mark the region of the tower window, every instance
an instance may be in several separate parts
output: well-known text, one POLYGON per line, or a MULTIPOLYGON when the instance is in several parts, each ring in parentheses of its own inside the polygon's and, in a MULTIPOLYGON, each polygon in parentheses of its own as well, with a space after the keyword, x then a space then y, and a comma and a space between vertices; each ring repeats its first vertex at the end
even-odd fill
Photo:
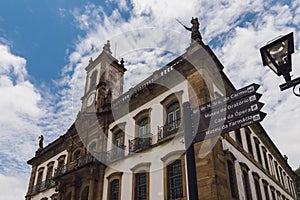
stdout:
POLYGON ((90 79, 89 91, 90 90, 91 90, 96 87, 97 82, 96 84, 97 80, 97 71, 94 71, 91 76, 90 79))

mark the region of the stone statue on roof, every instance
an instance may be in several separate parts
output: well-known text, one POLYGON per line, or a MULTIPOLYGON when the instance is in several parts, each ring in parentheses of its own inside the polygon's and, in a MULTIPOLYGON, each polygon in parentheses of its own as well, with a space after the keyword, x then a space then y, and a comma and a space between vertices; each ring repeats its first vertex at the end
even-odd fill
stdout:
POLYGON ((106 53, 112 54, 110 47, 112 46, 110 46, 110 42, 108 39, 106 45, 105 43, 103 47, 103 51, 108 52, 106 53))
POLYGON ((39 141, 39 148, 42 149, 43 147, 43 142, 44 138, 43 135, 41 135, 38 137, 39 141))
POLYGON ((199 31, 199 28, 200 24, 197 17, 196 18, 192 18, 191 22, 192 26, 193 27, 189 28, 184 25, 183 25, 185 29, 191 31, 191 41, 192 43, 196 41, 202 41, 202 37, 199 31))

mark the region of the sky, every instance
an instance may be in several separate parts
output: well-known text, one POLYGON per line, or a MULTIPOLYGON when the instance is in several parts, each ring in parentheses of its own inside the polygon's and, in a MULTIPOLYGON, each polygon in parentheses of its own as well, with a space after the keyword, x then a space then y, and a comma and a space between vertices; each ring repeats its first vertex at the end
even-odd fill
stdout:
POLYGON ((67 131, 74 121, 81 105, 80 99, 83 95, 85 79, 85 68, 90 57, 96 58, 102 50, 103 44, 110 39, 113 55, 120 60, 123 56, 127 70, 125 78, 125 91, 132 87, 185 51, 190 41, 190 34, 175 19, 188 26, 192 17, 198 17, 203 41, 210 46, 224 66, 225 72, 236 88, 240 88, 252 83, 261 84, 259 92, 263 94, 261 100, 265 105, 262 110, 268 114, 262 123, 265 129, 282 154, 288 155, 288 162, 294 170, 300 165, 300 144, 298 123, 300 122, 300 99, 293 95, 291 90, 281 92, 278 85, 284 82, 283 77, 278 77, 270 70, 262 65, 259 49, 272 39, 290 32, 294 32, 295 53, 293 55, 293 78, 300 76, 300 55, 299 51, 300 37, 300 1, 284 0, 191 0, 187 1, 177 0, 149 0, 145 1, 131 0, 105 0, 101 1, 71 0, 13 0, 0 2, 0 161, 0 199, 12 200, 23 199, 26 192, 31 169, 26 163, 34 154, 38 147, 38 136, 43 133, 46 145, 67 131))

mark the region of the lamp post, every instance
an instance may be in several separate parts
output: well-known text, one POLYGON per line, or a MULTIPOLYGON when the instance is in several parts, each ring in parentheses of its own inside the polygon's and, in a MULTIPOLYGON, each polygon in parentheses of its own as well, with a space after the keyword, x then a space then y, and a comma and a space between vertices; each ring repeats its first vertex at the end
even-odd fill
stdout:
POLYGON ((278 76, 283 76, 286 82, 286 83, 280 85, 280 87, 281 91, 285 90, 289 88, 293 87, 293 91, 296 96, 300 97, 300 88, 297 94, 296 90, 295 92, 296 86, 300 84, 300 77, 297 78, 292 80, 291 77, 290 73, 292 70, 292 61, 291 56, 293 52, 294 54, 294 49, 293 32, 290 33, 284 36, 278 38, 270 42, 266 45, 264 47, 260 48, 261 58, 262 56, 263 65, 266 66, 266 65, 272 69, 278 76))

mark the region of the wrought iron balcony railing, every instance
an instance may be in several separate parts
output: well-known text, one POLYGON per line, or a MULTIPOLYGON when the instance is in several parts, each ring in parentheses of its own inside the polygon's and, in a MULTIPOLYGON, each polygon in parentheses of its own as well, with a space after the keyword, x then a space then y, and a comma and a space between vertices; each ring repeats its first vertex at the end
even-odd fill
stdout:
POLYGON ((134 138, 133 140, 129 140, 129 152, 136 152, 147 148, 151 146, 152 142, 152 136, 150 133, 147 137, 141 138, 134 138))
POLYGON ((77 169, 85 165, 96 161, 95 157, 90 154, 87 155, 79 158, 69 163, 59 167, 55 169, 54 178, 56 178, 65 174, 69 172, 77 169))
POLYGON ((105 159, 106 157, 106 162, 112 162, 119 159, 123 158, 125 155, 125 150, 126 146, 125 145, 121 145, 118 147, 116 147, 112 149, 111 150, 106 152, 105 159))
POLYGON ((55 181, 54 181, 51 179, 46 179, 45 181, 38 183, 37 184, 33 186, 32 191, 32 193, 36 193, 46 190, 55 186, 56 185, 55 181))
POLYGON ((83 157, 82 157, 64 165, 60 166, 56 168, 54 174, 54 178, 56 178, 62 176, 67 173, 78 169, 88 164, 93 163, 102 163, 106 164, 122 158, 125 156, 125 150, 126 146, 122 145, 119 147, 114 148, 109 151, 105 152, 96 152, 90 153, 83 157))
POLYGON ((159 127, 158 128, 158 141, 169 136, 178 132, 181 128, 181 119, 179 119, 163 126, 159 127))

